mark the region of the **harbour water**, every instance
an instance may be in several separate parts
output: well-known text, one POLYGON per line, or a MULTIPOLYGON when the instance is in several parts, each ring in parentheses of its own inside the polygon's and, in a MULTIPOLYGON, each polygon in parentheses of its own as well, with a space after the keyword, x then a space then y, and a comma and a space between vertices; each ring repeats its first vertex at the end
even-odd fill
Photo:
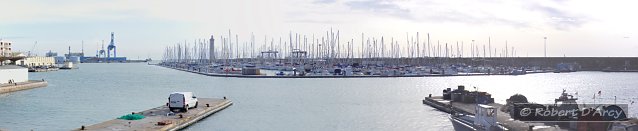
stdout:
MULTIPOLYGON (((452 130, 451 123, 446 119, 447 115, 421 103, 421 100, 429 94, 439 95, 444 88, 454 88, 462 83, 471 90, 475 88, 492 93, 497 103, 504 103, 507 98, 516 93, 521 93, 531 101, 539 103, 553 103, 554 98, 558 97, 564 88, 571 93, 579 93, 580 102, 593 103, 613 103, 616 95, 618 103, 629 103, 638 99, 634 94, 638 91, 635 87, 638 83, 638 73, 575 72, 571 73, 546 73, 515 76, 479 76, 396 78, 360 78, 340 79, 336 78, 316 79, 264 79, 211 77, 140 63, 112 63, 110 64, 81 64, 82 69, 35 73, 30 73, 30 79, 45 79, 50 83, 47 87, 9 93, 0 94, 0 129, 17 130, 67 130, 112 119, 133 112, 141 111, 164 104, 169 93, 175 91, 193 91, 199 97, 207 97, 220 98, 225 96, 233 101, 234 105, 191 126, 186 130, 452 130)), ((630 113, 633 117, 638 112, 636 104, 630 104, 630 113)))

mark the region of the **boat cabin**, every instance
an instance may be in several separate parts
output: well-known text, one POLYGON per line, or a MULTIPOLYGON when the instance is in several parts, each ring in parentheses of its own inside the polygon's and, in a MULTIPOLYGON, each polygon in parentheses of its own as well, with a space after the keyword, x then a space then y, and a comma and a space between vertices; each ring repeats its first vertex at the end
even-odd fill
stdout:
POLYGON ((489 128, 498 128, 497 117, 497 109, 493 107, 488 105, 479 104, 476 106, 475 119, 477 120, 474 120, 474 125, 477 126, 485 128, 487 130, 495 130, 489 128))

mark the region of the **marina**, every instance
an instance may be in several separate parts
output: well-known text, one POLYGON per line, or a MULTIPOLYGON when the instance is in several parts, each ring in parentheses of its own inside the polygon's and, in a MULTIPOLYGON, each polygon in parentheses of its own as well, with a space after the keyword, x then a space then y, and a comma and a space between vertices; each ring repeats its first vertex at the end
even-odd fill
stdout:
POLYGON ((79 131, 638 131, 638 51, 637 19, 626 16, 627 12, 638 12, 635 2, 625 1, 606 2, 561 0, 527 1, 504 1, 356 0, 304 0, 298 1, 262 0, 220 1, 121 1, 26 0, 2 2, 5 19, 0 21, 0 125, 0 131, 62 131, 66 130, 79 131))
MULTIPOLYGON (((201 72, 197 70, 192 70, 177 68, 169 67, 165 67, 168 68, 202 75, 218 77, 225 77, 248 78, 376 78, 399 77, 434 77, 457 76, 477 76, 500 75, 513 75, 511 74, 425 74, 403 75, 349 75, 313 75, 307 76, 285 75, 249 75, 233 74, 211 73, 201 72)), ((547 72, 531 72, 534 73, 549 73, 547 72)))
POLYGON ((182 129, 196 123, 196 122, 224 109, 233 103, 229 100, 223 99, 203 98, 199 98, 200 103, 199 107, 188 110, 188 112, 180 113, 172 113, 166 105, 139 112, 134 112, 132 113, 144 116, 143 119, 137 120, 133 120, 115 119, 96 124, 91 125, 87 126, 83 126, 75 130, 103 131, 120 130, 145 130, 168 131, 173 131, 182 129))
MULTIPOLYGON (((441 77, 406 77, 384 78, 345 79, 259 79, 212 77, 141 63, 97 64, 87 63, 82 65, 82 69, 73 71, 60 71, 44 73, 30 73, 29 79, 45 79, 49 83, 48 87, 0 94, 0 116, 13 119, 0 119, 0 128, 8 130, 71 130, 111 120, 123 115, 150 109, 164 104, 168 93, 181 90, 197 92, 199 98, 217 98, 228 97, 234 104, 223 110, 184 129, 185 130, 279 130, 285 129, 299 130, 453 130, 448 113, 442 112, 432 107, 424 105, 422 101, 428 94, 439 95, 443 87, 455 87, 463 82, 471 90, 475 85, 479 90, 491 93, 495 103, 502 103, 514 93, 523 93, 531 101, 542 103, 552 103, 563 88, 573 93, 577 91, 580 95, 579 102, 593 103, 592 95, 601 90, 603 95, 596 97, 595 101, 613 103, 613 96, 618 96, 618 102, 629 102, 638 99, 630 95, 638 77, 633 73, 613 73, 584 71, 568 73, 544 73, 513 76, 509 75, 441 77), (30 107, 28 112, 17 108, 22 106, 30 107), (94 85, 89 88, 82 86, 87 84, 94 85), (613 83, 605 82, 611 80, 618 81, 613 83), (68 81, 78 78, 83 80, 68 81)), ((636 104, 632 104, 628 112, 635 116, 636 104)))

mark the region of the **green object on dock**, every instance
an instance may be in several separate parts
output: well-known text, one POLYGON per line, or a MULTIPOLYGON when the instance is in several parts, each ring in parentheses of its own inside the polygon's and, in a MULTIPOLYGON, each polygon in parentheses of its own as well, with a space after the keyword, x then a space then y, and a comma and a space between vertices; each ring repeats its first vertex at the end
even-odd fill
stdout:
POLYGON ((118 118, 118 119, 131 120, 139 120, 145 118, 145 116, 138 114, 127 114, 129 115, 125 115, 118 118))

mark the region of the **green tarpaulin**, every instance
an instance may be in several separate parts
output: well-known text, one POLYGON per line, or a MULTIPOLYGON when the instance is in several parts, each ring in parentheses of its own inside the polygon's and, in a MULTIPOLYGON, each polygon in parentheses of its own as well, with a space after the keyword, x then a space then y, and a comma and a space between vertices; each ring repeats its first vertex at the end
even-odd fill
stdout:
POLYGON ((118 119, 131 120, 139 120, 144 118, 144 117, 143 115, 135 114, 127 114, 129 115, 125 115, 118 118, 118 119))

